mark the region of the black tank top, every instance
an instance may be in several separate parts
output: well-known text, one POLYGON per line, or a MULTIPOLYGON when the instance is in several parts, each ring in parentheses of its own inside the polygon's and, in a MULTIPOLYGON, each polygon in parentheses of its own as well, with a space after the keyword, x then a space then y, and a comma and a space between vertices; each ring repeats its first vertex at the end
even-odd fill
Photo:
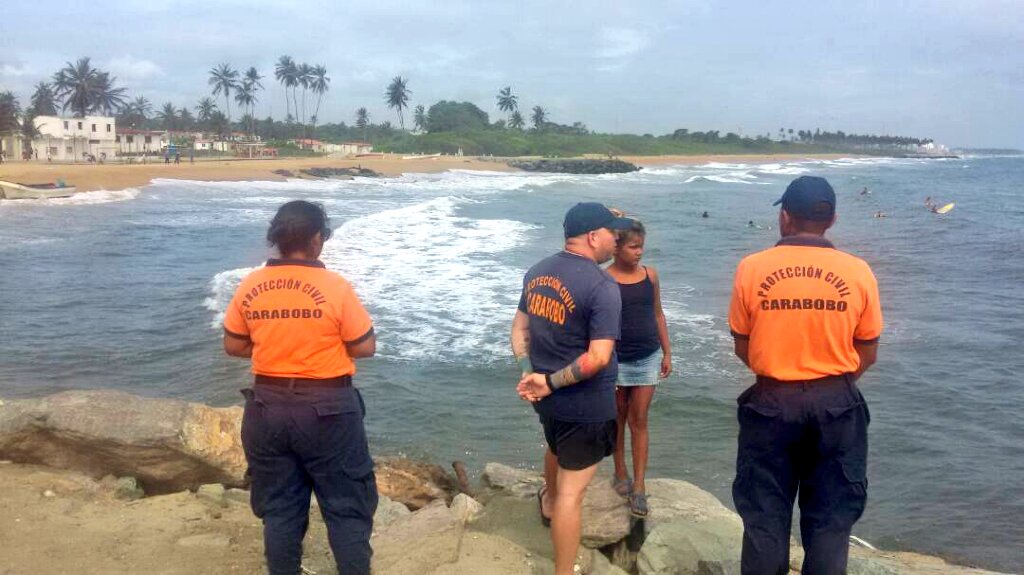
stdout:
POLYGON ((619 362, 631 362, 640 360, 648 357, 660 348, 654 309, 654 287, 649 277, 646 266, 644 267, 645 275, 642 281, 630 284, 619 284, 622 305, 621 318, 621 336, 615 347, 619 362))

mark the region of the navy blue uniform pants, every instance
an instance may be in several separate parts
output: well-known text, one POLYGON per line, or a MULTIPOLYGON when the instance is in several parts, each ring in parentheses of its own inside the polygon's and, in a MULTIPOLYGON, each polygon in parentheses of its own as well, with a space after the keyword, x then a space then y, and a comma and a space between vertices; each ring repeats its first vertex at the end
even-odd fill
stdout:
POLYGON ((738 398, 739 433, 736 476, 733 486, 734 504, 744 523, 742 573, 771 575, 788 573, 790 535, 794 501, 799 494, 801 538, 805 551, 802 573, 806 575, 838 575, 846 572, 850 531, 865 508, 867 483, 866 475, 867 429, 870 417, 864 398, 849 376, 838 376, 800 383, 781 382, 761 379, 738 398))
POLYGON ((241 434, 251 481, 251 504, 254 514, 263 520, 266 562, 271 575, 293 575, 301 572, 302 542, 307 529, 311 493, 315 493, 327 528, 329 541, 340 575, 369 574, 372 552, 369 543, 378 496, 363 423, 365 409, 359 392, 353 387, 335 388, 293 388, 257 385, 242 392, 246 399, 241 434))

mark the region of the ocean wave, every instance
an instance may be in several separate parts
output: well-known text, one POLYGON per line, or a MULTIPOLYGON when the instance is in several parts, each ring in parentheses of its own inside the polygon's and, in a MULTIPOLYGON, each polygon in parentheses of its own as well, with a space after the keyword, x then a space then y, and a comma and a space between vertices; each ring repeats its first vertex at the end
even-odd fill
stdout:
POLYGON ((712 174, 702 174, 692 176, 686 179, 684 183, 692 183, 700 181, 705 181, 721 183, 759 185, 771 185, 767 182, 756 182, 757 176, 749 172, 737 171, 720 175, 712 174))
POLYGON ((534 226, 511 220, 484 220, 461 217, 457 212, 462 205, 472 202, 472 197, 446 196, 410 206, 381 212, 346 222, 326 245, 322 258, 328 266, 349 278, 362 298, 374 310, 381 335, 378 348, 382 356, 403 359, 430 359, 455 362, 487 362, 507 356, 506 333, 518 301, 518 287, 524 270, 502 263, 500 255, 524 244, 527 234, 534 226))
POLYGON ((214 329, 218 330, 222 329, 225 311, 242 279, 259 267, 241 268, 219 272, 210 280, 209 285, 210 294, 203 302, 204 307, 215 313, 210 325, 214 329))
POLYGON ((0 206, 69 206, 102 204, 132 200, 139 197, 141 190, 137 188, 125 188, 127 189, 113 191, 101 190, 76 193, 69 197, 64 198, 38 199, 0 200, 0 206))
MULTIPOLYGON (((507 330, 519 299, 518 289, 524 270, 502 263, 500 255, 522 245, 533 226, 512 220, 466 218, 457 214, 460 207, 475 202, 471 197, 445 196, 412 205, 371 214, 346 221, 325 245, 321 258, 328 268, 345 275, 374 316, 379 336, 378 356, 401 360, 427 359, 463 363, 483 363, 507 356, 507 330)), ((209 283, 210 294, 203 305, 214 313, 213 326, 219 328, 226 308, 241 279, 255 268, 241 268, 218 273, 209 283)))

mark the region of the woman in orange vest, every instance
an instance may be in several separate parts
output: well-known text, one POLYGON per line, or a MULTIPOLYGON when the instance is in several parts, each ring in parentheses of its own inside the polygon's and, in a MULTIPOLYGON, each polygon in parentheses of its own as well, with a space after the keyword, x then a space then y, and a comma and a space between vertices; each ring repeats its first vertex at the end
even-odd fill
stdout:
POLYGON ((369 542, 378 496, 363 423, 366 407, 351 380, 356 372, 355 358, 371 357, 375 352, 375 338, 372 321, 349 283, 342 276, 325 268, 318 258, 332 231, 322 206, 304 201, 292 201, 281 206, 271 223, 266 238, 281 254, 244 278, 227 309, 224 324, 224 349, 231 356, 252 358, 253 388, 243 390, 245 405, 241 434, 251 479, 251 507, 264 524, 265 557, 271 575, 301 572, 302 541, 307 529, 311 493, 315 493, 328 530, 329 540, 340 574, 369 574, 372 551, 369 542))

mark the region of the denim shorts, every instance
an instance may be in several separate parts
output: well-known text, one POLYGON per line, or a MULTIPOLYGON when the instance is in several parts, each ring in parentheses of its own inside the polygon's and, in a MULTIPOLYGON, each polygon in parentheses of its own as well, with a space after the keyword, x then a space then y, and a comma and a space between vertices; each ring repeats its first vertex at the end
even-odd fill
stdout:
POLYGON ((655 352, 647 357, 633 362, 619 362, 618 367, 618 378, 615 385, 622 387, 633 386, 642 386, 657 385, 659 381, 661 358, 661 353, 655 352))

